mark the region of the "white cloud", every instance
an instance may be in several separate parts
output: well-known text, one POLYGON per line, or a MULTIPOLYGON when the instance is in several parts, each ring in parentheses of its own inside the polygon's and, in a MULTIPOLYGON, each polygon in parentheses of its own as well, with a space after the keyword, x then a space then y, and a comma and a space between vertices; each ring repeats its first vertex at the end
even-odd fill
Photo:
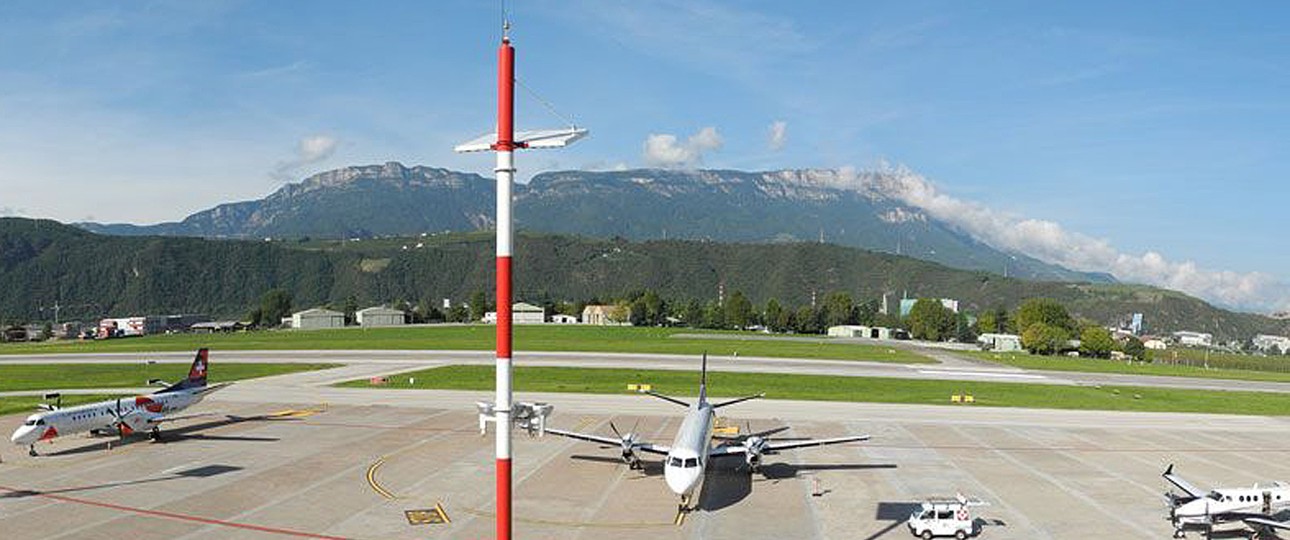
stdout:
POLYGON ((643 157, 648 166, 659 167, 679 168, 693 167, 701 163, 705 153, 719 150, 725 143, 716 128, 709 126, 701 129, 682 143, 673 134, 650 134, 646 139, 643 146, 643 157))
POLYGON ((777 120, 770 125, 768 131, 769 135, 768 144, 769 149, 773 151, 781 150, 785 145, 787 141, 787 122, 782 120, 777 120))
POLYGON ((298 144, 295 157, 277 163, 270 175, 274 179, 284 182, 294 181, 296 172, 303 167, 323 161, 335 153, 338 142, 334 137, 323 135, 314 135, 301 139, 298 144))
POLYGON ((940 191, 933 183, 905 168, 884 166, 875 174, 859 174, 852 168, 839 169, 827 182, 840 187, 871 190, 921 209, 932 216, 955 225, 981 240, 998 248, 1023 253, 1041 260, 1081 271, 1107 272, 1124 281, 1143 283, 1181 291, 1224 306, 1263 311, 1290 309, 1290 284, 1262 272, 1245 273, 1200 268, 1192 261, 1173 262, 1154 251, 1136 255, 1120 252, 1109 241, 1066 230, 1056 222, 1021 217, 994 210, 975 202, 957 199, 940 191))
POLYGON ((2 206, 4 207, 0 207, 0 217, 16 217, 21 216, 27 214, 23 209, 6 206, 2 206))

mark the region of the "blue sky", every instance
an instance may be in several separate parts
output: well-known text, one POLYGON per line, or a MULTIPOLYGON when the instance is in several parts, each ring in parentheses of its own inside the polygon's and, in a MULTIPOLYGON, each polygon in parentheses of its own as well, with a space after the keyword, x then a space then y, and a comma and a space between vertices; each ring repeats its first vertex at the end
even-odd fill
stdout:
MULTIPOLYGON (((592 129, 594 136, 565 151, 522 154, 519 164, 525 176, 547 169, 634 167, 655 164, 748 169, 870 167, 882 162, 905 165, 933 184, 941 197, 973 202, 1001 217, 1049 220, 1065 232, 1114 249, 1088 265, 1155 252, 1168 261, 1170 277, 1130 277, 1185 288, 1186 263, 1231 287, 1260 287, 1233 302, 1251 305, 1260 294, 1286 297, 1256 308, 1290 306, 1290 251, 1286 247, 1290 125, 1290 4, 1171 2, 1085 2, 1062 5, 1027 2, 783 2, 692 0, 511 0, 520 79, 564 115, 592 129), (778 121, 782 137, 771 145, 771 126, 778 121)), ((286 181, 333 167, 393 160, 490 173, 487 156, 452 154, 451 146, 491 129, 499 2, 439 0, 432 2, 105 1, 0 3, 0 164, 0 214, 137 222, 175 220, 218 203, 264 196, 286 181)), ((521 90, 519 122, 522 127, 557 127, 565 121, 521 90)))

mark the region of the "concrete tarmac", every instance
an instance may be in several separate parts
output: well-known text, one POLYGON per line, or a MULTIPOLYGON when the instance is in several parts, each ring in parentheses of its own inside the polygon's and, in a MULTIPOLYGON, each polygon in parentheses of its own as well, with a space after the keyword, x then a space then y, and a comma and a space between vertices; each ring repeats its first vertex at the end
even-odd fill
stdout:
MULTIPOLYGON (((981 539, 1168 538, 1172 531, 1164 519, 1161 472, 1169 464, 1202 488, 1290 478, 1290 466, 1282 461, 1287 420, 1268 417, 774 401, 752 401, 723 410, 726 424, 761 430, 790 424, 789 437, 824 437, 868 433, 870 442, 788 452, 768 458, 761 474, 741 470, 738 458, 711 469, 697 510, 676 524, 676 498, 666 489, 656 461, 642 473, 617 463, 617 449, 551 436, 533 439, 517 432, 515 451, 516 532, 520 538, 734 538, 909 538, 903 522, 921 498, 962 493, 991 503, 976 514, 985 523, 981 539)), ((134 437, 108 450, 109 438, 72 437, 38 445, 43 455, 32 459, 19 447, 0 447, 0 535, 4 538, 212 539, 221 538, 484 538, 493 537, 493 437, 480 438, 473 402, 490 399, 491 393, 331 388, 329 382, 425 365, 415 357, 246 381, 219 391, 191 411, 212 414, 170 425, 161 444, 134 437)), ((550 425, 608 435, 608 421, 666 445, 678 425, 681 409, 660 400, 634 395, 518 394, 517 399, 554 403, 550 425)), ((0 427, 17 426, 22 415, 0 418, 0 427)))

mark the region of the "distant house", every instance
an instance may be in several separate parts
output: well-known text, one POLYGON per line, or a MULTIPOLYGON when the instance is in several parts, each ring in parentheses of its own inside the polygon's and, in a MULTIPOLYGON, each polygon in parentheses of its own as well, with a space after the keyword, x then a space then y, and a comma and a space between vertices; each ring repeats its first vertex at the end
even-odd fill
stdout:
POLYGON ((1146 349, 1157 350, 1167 350, 1167 343, 1163 340, 1156 338, 1151 338, 1143 341, 1143 344, 1146 349))
POLYGON ((1182 345, 1186 346, 1203 347, 1209 347, 1213 346, 1213 338, 1212 334, 1192 331, 1179 331, 1173 333, 1174 338, 1182 345))
POLYGON ((998 352, 1010 352, 1023 350, 1020 336, 1013 334, 985 333, 978 336, 977 341, 983 350, 998 352))
POLYGON ((1275 346, 1280 352, 1290 351, 1290 338, 1282 336, 1272 335, 1264 335, 1260 334, 1255 336, 1252 341, 1255 347, 1264 352, 1271 350, 1275 346))
POLYGON ((382 306, 374 306, 356 312, 356 320, 359 325, 365 327, 379 327, 398 326, 406 324, 406 315, 403 311, 382 306))
POLYGON ((297 312, 292 314, 292 328, 304 330, 332 328, 340 328, 345 326, 345 317, 343 313, 321 308, 316 308, 297 312))
POLYGON ((564 314, 553 314, 550 321, 554 324, 578 324, 580 320, 576 316, 564 314))
POLYGON ((594 325, 630 325, 630 318, 631 312, 630 308, 624 306, 602 305, 587 305, 584 309, 582 316, 582 320, 583 324, 594 325))

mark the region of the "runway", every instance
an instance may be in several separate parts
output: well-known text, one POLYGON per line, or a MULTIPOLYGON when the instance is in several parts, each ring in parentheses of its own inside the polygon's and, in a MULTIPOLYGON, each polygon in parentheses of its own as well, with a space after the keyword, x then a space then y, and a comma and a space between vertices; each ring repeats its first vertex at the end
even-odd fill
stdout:
MULTIPOLYGON (((932 364, 902 364, 839 360, 712 356, 709 365, 710 370, 778 374, 806 374, 857 377, 874 377, 1096 386, 1102 385, 1290 393, 1290 383, 1099 373, 1027 370, 958 357, 938 349, 917 349, 940 363, 932 364)), ((212 351, 212 363, 271 362, 308 363, 328 362, 365 367, 361 373, 381 374, 382 370, 397 372, 451 364, 491 365, 494 361, 492 351, 212 351)), ((539 352, 516 351, 515 365, 533 366, 658 369, 691 371, 697 368, 697 359, 690 356, 654 354, 539 352)), ((191 352, 170 353, 124 353, 33 355, 0 355, 0 364, 15 363, 185 363, 191 362, 191 352)))
MULTIPOLYGON (((865 443, 796 451, 769 457, 763 475, 737 470, 738 459, 709 473, 698 510, 675 525, 676 501, 651 466, 644 474, 617 463, 617 449, 550 436, 516 438, 516 528, 522 536, 537 538, 731 538, 907 538, 903 522, 920 499, 962 492, 991 503, 977 514, 986 524, 982 538, 1169 538, 1160 495, 1166 487, 1159 474, 1170 462, 1197 485, 1236 484, 1290 477, 1290 466, 1279 460, 1288 423, 1281 418, 775 401, 753 401, 730 408, 725 424, 765 429, 790 424, 789 436, 823 437, 867 433, 874 438, 865 443)), ((492 443, 479 435, 472 402, 489 398, 488 392, 343 389, 319 386, 377 366, 356 365, 327 371, 293 374, 242 382, 214 394, 196 410, 213 416, 181 422, 157 445, 138 438, 109 450, 105 439, 74 437, 39 446, 44 456, 33 459, 14 446, 0 452, 0 516, 7 538, 463 538, 492 536, 492 443)), ((606 434, 608 421, 666 443, 680 420, 677 407, 643 396, 598 396, 567 394, 519 394, 517 399, 555 403, 551 425, 606 434)), ((0 425, 15 425, 20 416, 0 418, 0 425)))

